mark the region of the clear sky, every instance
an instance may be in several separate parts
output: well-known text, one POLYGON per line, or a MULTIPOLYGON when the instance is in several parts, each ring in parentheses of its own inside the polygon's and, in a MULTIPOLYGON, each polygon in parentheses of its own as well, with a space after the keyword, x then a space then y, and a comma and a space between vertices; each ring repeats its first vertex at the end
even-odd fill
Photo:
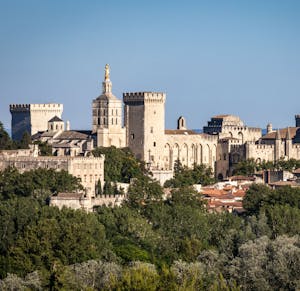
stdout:
POLYGON ((105 63, 110 63, 114 94, 121 99, 123 92, 146 91, 162 91, 167 93, 166 114, 166 128, 175 128, 177 117, 185 115, 188 128, 202 128, 210 117, 217 114, 238 114, 248 125, 263 127, 270 121, 274 127, 294 126, 294 114, 300 114, 300 0, 290 0, 219 0, 194 1, 142 0, 136 1, 126 0, 0 0, 0 119, 6 128, 10 128, 9 103, 64 103, 63 120, 70 120, 72 129, 91 129, 91 104, 93 99, 100 95, 105 63))

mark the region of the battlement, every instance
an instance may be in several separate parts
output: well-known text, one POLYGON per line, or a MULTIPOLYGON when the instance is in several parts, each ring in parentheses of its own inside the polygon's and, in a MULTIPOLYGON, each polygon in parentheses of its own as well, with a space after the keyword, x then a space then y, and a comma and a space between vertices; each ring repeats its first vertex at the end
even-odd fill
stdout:
POLYGON ((261 132, 261 128, 257 128, 253 127, 243 126, 230 125, 226 125, 225 124, 224 129, 238 131, 245 131, 258 133, 261 132))
POLYGON ((63 104, 52 103, 49 103, 45 104, 10 104, 10 112, 20 112, 34 110, 63 110, 63 104))
POLYGON ((272 149, 275 147, 272 145, 260 144, 256 144, 255 147, 257 149, 272 149))
POLYGON ((166 94, 161 92, 135 92, 131 93, 123 93, 123 99, 124 103, 131 103, 138 102, 142 103, 147 102, 147 103, 152 102, 165 102, 166 96, 166 94))
POLYGON ((30 109, 33 110, 62 110, 63 108, 63 104, 52 103, 49 103, 45 104, 30 104, 30 109))
POLYGON ((29 111, 30 109, 30 104, 10 104, 10 112, 15 112, 19 111, 20 112, 29 111))

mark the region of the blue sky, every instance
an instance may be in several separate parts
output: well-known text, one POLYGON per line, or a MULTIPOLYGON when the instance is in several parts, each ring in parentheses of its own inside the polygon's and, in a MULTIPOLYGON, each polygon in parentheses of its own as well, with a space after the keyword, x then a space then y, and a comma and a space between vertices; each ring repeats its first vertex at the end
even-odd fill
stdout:
POLYGON ((217 114, 238 114, 247 125, 263 127, 270 121, 274 127, 294 126, 294 114, 300 114, 300 0, 251 0, 164 1, 152 1, 50 0, 0 0, 0 118, 6 128, 10 128, 9 103, 40 103, 55 102, 64 104, 63 120, 70 120, 72 129, 91 129, 91 101, 100 95, 105 63, 110 63, 114 94, 121 99, 123 92, 144 91, 162 91, 167 93, 166 114, 166 128, 175 128, 177 118, 181 115, 185 116, 188 128, 202 128, 210 117, 217 114))

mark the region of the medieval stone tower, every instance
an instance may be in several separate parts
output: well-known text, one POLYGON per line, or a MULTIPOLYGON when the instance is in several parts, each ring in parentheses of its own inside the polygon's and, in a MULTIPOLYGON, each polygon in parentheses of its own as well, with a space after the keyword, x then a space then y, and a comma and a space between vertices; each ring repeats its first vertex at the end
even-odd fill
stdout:
POLYGON ((165 140, 165 101, 166 97, 165 93, 149 92, 140 92, 136 93, 123 93, 123 100, 125 104, 125 127, 127 128, 126 137, 127 145, 135 154, 138 158, 144 161, 153 169, 160 169, 163 164, 163 151, 165 140))
POLYGON ((110 147, 108 146, 124 147, 126 146, 125 141, 125 128, 122 127, 122 101, 115 97, 112 93, 112 83, 110 80, 110 72, 109 65, 105 65, 105 75, 104 82, 102 82, 102 93, 97 99, 93 100, 92 109, 93 123, 92 127, 92 131, 97 133, 97 146, 110 147))
POLYGON ((10 104, 10 110, 12 117, 12 138, 15 140, 20 140, 25 132, 28 132, 28 134, 33 135, 40 131, 44 131, 48 129, 48 121, 56 116, 59 118, 61 118, 63 110, 63 104, 55 104, 49 103, 51 104, 10 104))

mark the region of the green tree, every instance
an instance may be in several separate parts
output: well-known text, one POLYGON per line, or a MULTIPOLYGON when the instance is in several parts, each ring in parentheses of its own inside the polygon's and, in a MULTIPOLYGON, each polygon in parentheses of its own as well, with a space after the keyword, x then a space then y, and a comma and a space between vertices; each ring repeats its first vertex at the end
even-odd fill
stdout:
POLYGON ((111 147, 99 147, 93 150, 93 155, 96 156, 105 155, 104 173, 104 177, 105 181, 120 182, 129 183, 132 178, 138 178, 142 177, 145 171, 144 164, 136 159, 132 153, 128 148, 118 149, 113 146, 111 147))
POLYGON ((175 188, 187 186, 190 186, 194 184, 198 184, 207 185, 211 184, 215 182, 215 180, 213 177, 212 169, 203 164, 199 165, 194 164, 193 168, 191 169, 182 166, 179 160, 175 163, 174 170, 174 178, 170 179, 165 182, 164 187, 170 187, 175 188))
POLYGON ((29 133, 26 130, 23 135, 21 139, 17 144, 18 148, 23 149, 28 149, 30 144, 32 143, 31 137, 29 133))
POLYGON ((54 155, 52 153, 52 146, 46 142, 39 141, 35 141, 34 144, 37 144, 39 148, 39 155, 44 156, 50 156, 54 155))
POLYGON ((243 175, 250 176, 256 173, 256 171, 261 169, 260 165, 256 163, 254 159, 249 159, 242 161, 237 164, 234 169, 233 172, 234 175, 243 175))
POLYGON ((12 149, 13 145, 13 143, 9 135, 5 130, 3 126, 2 122, 0 122, 0 150, 3 150, 12 149))
POLYGON ((270 188, 264 185, 254 184, 253 183, 247 192, 243 200, 243 207, 247 210, 250 215, 253 214, 258 214, 265 201, 267 201, 269 196, 271 195, 272 191, 270 188))

